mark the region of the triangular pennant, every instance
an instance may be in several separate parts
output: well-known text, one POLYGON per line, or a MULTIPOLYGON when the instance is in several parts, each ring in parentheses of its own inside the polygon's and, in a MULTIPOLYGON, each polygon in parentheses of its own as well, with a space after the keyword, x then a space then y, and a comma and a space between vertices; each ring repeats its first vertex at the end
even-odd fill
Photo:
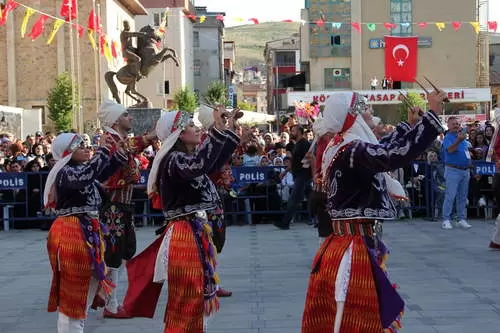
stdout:
POLYGON ((400 26, 403 28, 408 28, 412 25, 408 22, 402 22, 404 23, 400 23, 400 26))
POLYGON ((117 46, 117 42, 113 40, 111 44, 111 53, 113 58, 116 59, 118 57, 117 46))
POLYGON ((417 24, 419 27, 419 28, 423 29, 427 28, 428 24, 427 22, 420 22, 417 24))
POLYGON ((26 8, 25 14, 21 25, 21 37, 24 38, 29 20, 31 16, 35 13, 35 10, 31 8, 26 8))
POLYGON ((216 17, 216 20, 220 21, 224 21, 224 15, 220 14, 219 13, 216 17))
POLYGON ((488 21, 488 30, 495 32, 497 31, 498 26, 498 22, 496 21, 488 21))
POLYGON ((452 26, 455 31, 458 31, 461 27, 462 23, 458 21, 454 21, 453 23, 452 21, 452 26))
POLYGON ((19 4, 13 0, 7 0, 7 2, 4 7, 4 8, 1 13, 0 20, 0 26, 1 26, 5 24, 8 17, 8 14, 19 6, 19 4))
POLYGON ((356 31, 361 32, 361 26, 359 22, 352 22, 351 25, 351 27, 355 29, 356 31))
POLYGON ((82 38, 84 34, 84 28, 83 26, 79 24, 73 23, 73 29, 74 27, 78 34, 79 39, 80 38, 82 38))
POLYGON ((321 28, 324 27, 325 23, 322 19, 320 19, 316 21, 315 24, 319 27, 321 28))
POLYGON ((286 20, 282 20, 281 22, 291 23, 294 21, 290 19, 284 19, 286 20))
POLYGON ((245 19, 241 17, 233 17, 233 21, 238 22, 236 23, 241 23, 245 21, 245 19))
POLYGON ((435 24, 439 31, 443 31, 445 28, 446 24, 443 22, 436 22, 435 24))
POLYGON ((33 41, 37 38, 44 32, 45 28, 45 23, 48 18, 50 17, 46 16, 48 15, 42 14, 34 24, 32 27, 31 31, 27 36, 31 37, 32 41, 33 41))
POLYGON ((388 22, 386 22, 385 24, 384 22, 384 27, 389 31, 390 31, 395 28, 396 28, 396 24, 388 22))
POLYGON ((250 21, 257 25, 258 23, 259 25, 259 20, 256 18, 251 18, 247 21, 250 21))
POLYGON ((204 23, 206 21, 206 17, 207 16, 203 15, 199 17, 199 21, 200 23, 204 23))
POLYGON ((374 23, 367 23, 366 25, 369 31, 374 32, 376 29, 376 24, 374 23))
POLYGON ((340 29, 342 26, 342 22, 332 22, 331 24, 332 28, 336 29, 340 29))
POLYGON ((96 42, 94 37, 94 33, 93 30, 89 29, 88 30, 88 36, 91 46, 94 51, 98 49, 97 48, 96 42))
POLYGON ((479 34, 480 30, 480 26, 479 22, 475 21, 471 21, 473 22, 469 22, 470 24, 473 28, 476 34, 479 34))
POLYGON ((53 28, 49 37, 46 44, 48 45, 51 44, 61 26, 63 25, 65 21, 60 19, 57 19, 54 23, 53 28))

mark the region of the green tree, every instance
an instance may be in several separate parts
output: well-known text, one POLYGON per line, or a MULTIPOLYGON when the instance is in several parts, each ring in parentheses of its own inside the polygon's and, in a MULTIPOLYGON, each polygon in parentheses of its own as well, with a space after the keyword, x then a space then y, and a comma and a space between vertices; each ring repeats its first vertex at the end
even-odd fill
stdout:
POLYGON ((176 92, 174 96, 174 108, 180 110, 193 113, 198 106, 197 97, 193 90, 188 87, 183 87, 176 92))
POLYGON ((255 111, 256 109, 256 105, 248 102, 245 100, 243 101, 239 101, 237 105, 239 109, 249 111, 255 111))
POLYGON ((220 104, 224 105, 228 105, 227 93, 227 89, 225 85, 222 81, 215 81, 211 83, 210 83, 206 92, 203 96, 206 102, 211 105, 216 105, 220 104))
MULTIPOLYGON (((426 102, 420 95, 420 94, 412 92, 409 92, 406 96, 407 98, 410 102, 413 107, 417 106, 424 110, 425 110, 426 106, 426 102)), ((401 103, 398 107, 398 111, 400 116, 400 121, 407 121, 408 119, 408 109, 405 103, 401 103)))
POLYGON ((73 88, 71 77, 67 71, 57 75, 55 87, 50 90, 47 99, 47 105, 49 112, 49 117, 54 123, 57 131, 68 131, 72 129, 73 115, 73 88))

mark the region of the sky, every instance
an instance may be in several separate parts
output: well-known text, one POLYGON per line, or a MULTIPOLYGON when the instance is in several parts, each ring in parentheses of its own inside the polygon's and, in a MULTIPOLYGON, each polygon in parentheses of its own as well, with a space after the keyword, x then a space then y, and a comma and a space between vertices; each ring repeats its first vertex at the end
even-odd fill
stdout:
POLYGON ((207 11, 220 12, 218 11, 225 12, 228 18, 225 22, 226 27, 227 26, 237 25, 237 22, 232 22, 231 17, 240 17, 246 20, 250 18, 256 18, 262 21, 279 21, 287 19, 291 19, 299 22, 301 9, 304 7, 305 0, 194 0, 195 6, 207 6, 207 11))
MULTIPOLYGON (((225 12, 228 18, 225 22, 226 26, 242 24, 230 20, 231 17, 241 17, 246 19, 255 17, 262 21, 280 21, 286 19, 291 19, 299 22, 301 9, 304 7, 305 0, 194 0, 196 6, 207 6, 207 10, 216 12, 221 11, 225 12)), ((500 0, 489 0, 489 20, 500 22, 500 0)))

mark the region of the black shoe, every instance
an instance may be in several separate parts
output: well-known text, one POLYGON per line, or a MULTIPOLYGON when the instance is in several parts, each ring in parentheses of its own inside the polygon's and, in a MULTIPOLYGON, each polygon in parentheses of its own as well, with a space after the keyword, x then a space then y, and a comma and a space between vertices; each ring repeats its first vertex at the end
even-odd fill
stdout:
POLYGON ((277 223, 273 223, 274 226, 281 230, 289 230, 290 228, 289 226, 285 226, 277 223))

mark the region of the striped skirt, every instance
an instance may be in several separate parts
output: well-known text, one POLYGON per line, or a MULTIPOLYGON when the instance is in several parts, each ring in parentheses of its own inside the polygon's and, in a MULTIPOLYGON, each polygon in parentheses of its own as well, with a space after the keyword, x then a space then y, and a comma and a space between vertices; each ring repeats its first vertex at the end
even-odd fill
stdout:
POLYGON ((74 216, 66 216, 64 217, 58 217, 54 222, 48 234, 47 248, 53 275, 48 305, 48 311, 53 312, 58 311, 73 319, 82 319, 86 318, 87 297, 90 281, 93 274, 88 246, 85 241, 81 227, 80 220, 74 216))
POLYGON ((302 333, 332 333, 334 328, 337 301, 345 302, 340 332, 361 333, 372 333, 395 332, 400 328, 400 321, 404 308, 404 302, 388 279, 385 270, 385 264, 388 254, 387 249, 380 239, 373 231, 373 221, 359 220, 351 221, 333 221, 333 227, 334 233, 326 239, 318 251, 314 260, 312 272, 310 277, 302 326, 302 333))

